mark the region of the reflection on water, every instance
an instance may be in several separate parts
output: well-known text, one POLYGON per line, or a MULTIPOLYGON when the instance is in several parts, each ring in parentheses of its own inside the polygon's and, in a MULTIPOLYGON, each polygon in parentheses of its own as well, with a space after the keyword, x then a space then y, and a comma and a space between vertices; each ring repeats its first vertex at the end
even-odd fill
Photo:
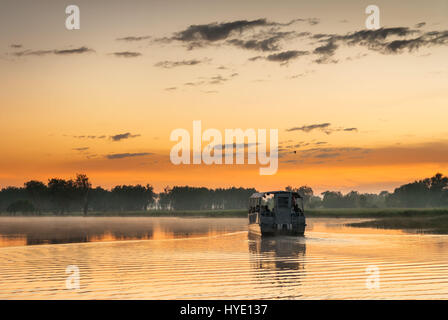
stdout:
POLYGON ((344 224, 355 220, 321 219, 308 219, 308 228, 305 237, 281 237, 261 238, 247 233, 247 219, 224 219, 202 218, 192 219, 169 218, 0 218, 0 299, 253 299, 367 299, 448 299, 448 235, 412 235, 389 230, 345 228, 344 224), (80 270, 80 289, 70 290, 65 287, 67 265, 77 265, 80 270), (367 274, 365 269, 370 266, 378 266, 380 287, 371 290, 366 286, 367 274))
POLYGON ((291 237, 285 236, 261 238, 260 236, 249 233, 248 236, 249 240, 249 250, 252 254, 251 257, 254 261, 254 266, 258 269, 285 270, 299 270, 304 265, 299 263, 301 257, 305 256, 306 244, 303 237, 291 237))
POLYGON ((165 239, 194 237, 226 232, 239 231, 243 230, 239 220, 236 224, 236 219, 225 219, 221 221, 202 219, 161 218, 113 217, 0 217, 0 247, 13 246, 47 244, 55 244, 111 241, 165 239))

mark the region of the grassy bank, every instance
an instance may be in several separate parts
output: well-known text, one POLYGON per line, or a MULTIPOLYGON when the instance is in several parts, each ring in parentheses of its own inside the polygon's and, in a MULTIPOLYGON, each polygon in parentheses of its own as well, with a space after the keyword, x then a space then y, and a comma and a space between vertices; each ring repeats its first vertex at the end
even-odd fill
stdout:
MULTIPOLYGON (((444 215, 448 216, 448 208, 436 209, 412 209, 400 208, 372 209, 351 208, 347 209, 309 209, 304 213, 308 217, 317 218, 321 217, 330 218, 389 218, 434 217, 444 215)), ((247 209, 238 209, 236 210, 177 210, 175 211, 163 210, 112 212, 89 212, 88 216, 98 217, 102 216, 121 217, 210 217, 247 217, 247 209)), ((62 216, 83 216, 82 212, 68 212, 62 216)), ((40 216, 59 216, 49 212, 45 212, 40 216)), ((0 216, 11 216, 11 214, 3 212, 0 216)), ((27 216, 36 216, 33 214, 27 214, 27 216)), ((16 216, 23 216, 18 212, 16 216)))
POLYGON ((448 234, 448 215, 439 215, 441 216, 429 217, 398 217, 375 219, 376 220, 348 224, 348 226, 355 227, 375 228, 386 229, 392 229, 407 230, 422 233, 427 233, 448 234))
POLYGON ((366 208, 350 208, 346 209, 312 209, 306 210, 306 217, 322 217, 345 218, 379 218, 398 217, 402 218, 409 217, 431 217, 443 215, 448 215, 448 208, 423 208, 419 209, 409 208, 372 208, 374 209, 366 208))
MULTIPOLYGON (((448 208, 432 209, 414 209, 398 208, 376 209, 310 209, 305 211, 308 218, 371 218, 372 220, 363 222, 347 224, 350 226, 357 227, 411 230, 425 232, 448 234, 448 208)), ((88 217, 197 217, 226 218, 247 218, 247 209, 238 210, 202 210, 166 211, 162 210, 115 212, 89 212, 88 217)), ((83 216, 82 212, 70 212, 62 216, 83 216)), ((53 213, 43 213, 39 216, 53 217, 60 216, 53 213)), ((0 216, 12 216, 7 213, 0 213, 0 216)), ((23 216, 21 213, 15 216, 23 216)))
MULTIPOLYGON (((180 210, 176 211, 162 210, 149 210, 151 211, 146 211, 102 212, 89 212, 87 216, 90 217, 247 217, 247 210, 180 210)), ((60 216, 50 212, 45 212, 39 215, 33 214, 28 214, 24 215, 18 212, 15 216, 29 216, 56 217, 60 216)), ((64 216, 83 216, 83 212, 70 212, 63 215, 64 216)), ((0 216, 14 216, 9 213, 2 212, 0 216)))

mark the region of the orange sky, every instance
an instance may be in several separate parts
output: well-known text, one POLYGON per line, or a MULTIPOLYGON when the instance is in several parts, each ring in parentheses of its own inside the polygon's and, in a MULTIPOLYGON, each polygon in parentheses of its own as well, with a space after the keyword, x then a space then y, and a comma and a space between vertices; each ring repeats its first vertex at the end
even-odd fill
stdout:
POLYGON ((406 35, 394 34, 361 41, 354 34, 365 29, 365 3, 361 1, 264 1, 187 1, 77 1, 81 11, 81 30, 65 30, 65 3, 34 1, 20 3, 8 0, 0 3, 0 106, 1 110, 0 127, 0 186, 19 185, 30 179, 44 180, 55 176, 69 178, 80 172, 88 174, 94 185, 110 186, 127 183, 150 183, 159 191, 166 185, 225 186, 253 186, 260 190, 275 189, 306 184, 321 192, 328 189, 370 191, 390 190, 402 183, 432 175, 438 171, 448 173, 447 129, 448 103, 447 84, 448 6, 446 1, 433 1, 431 5, 418 1, 378 1, 382 28, 405 28, 406 35), (203 127, 221 130, 237 128, 274 128, 279 130, 280 164, 276 176, 259 176, 258 165, 173 166, 169 160, 170 149, 175 143, 169 140, 170 132, 178 127, 192 131, 192 120, 202 120, 203 127), (245 26, 233 29, 217 40, 212 33, 196 33, 194 41, 186 38, 192 26, 199 26, 199 30, 224 29, 239 20, 245 26), (407 40, 420 39, 417 46, 392 51, 386 46, 395 40, 407 40), (236 42, 248 45, 267 39, 273 41, 269 50, 237 46, 236 42), (315 48, 333 43, 337 47, 326 56, 316 53, 315 48), (277 55, 283 52, 303 52, 286 60, 277 55), (128 133, 127 137, 115 142, 111 136, 128 133), (267 19, 255 27, 247 26, 247 22, 267 19), (110 159, 112 154, 125 154, 119 159, 110 159), (117 39, 132 36, 134 41, 117 39), (316 61, 320 58, 328 58, 323 64, 316 61))

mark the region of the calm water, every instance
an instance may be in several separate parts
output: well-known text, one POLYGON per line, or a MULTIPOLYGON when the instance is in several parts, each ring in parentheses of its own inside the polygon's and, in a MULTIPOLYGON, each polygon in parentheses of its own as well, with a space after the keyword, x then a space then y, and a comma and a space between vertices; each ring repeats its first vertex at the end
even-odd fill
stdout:
POLYGON ((79 217, 41 218, 1 217, 0 222, 0 299, 235 299, 424 299, 448 299, 448 235, 417 235, 394 231, 351 228, 342 225, 355 219, 308 219, 308 229, 304 238, 286 237, 262 239, 247 234, 247 219, 177 218, 85 218, 79 217), (66 289, 66 267, 76 265, 80 271, 80 289, 66 289), (378 268, 378 279, 369 282, 368 267, 378 268), (367 283, 380 285, 369 289, 367 283))

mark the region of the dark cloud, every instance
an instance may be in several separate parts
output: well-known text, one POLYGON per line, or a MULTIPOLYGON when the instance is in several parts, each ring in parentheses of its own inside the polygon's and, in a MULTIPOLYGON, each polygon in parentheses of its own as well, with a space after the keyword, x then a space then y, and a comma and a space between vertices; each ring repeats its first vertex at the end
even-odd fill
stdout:
MULTIPOLYGON (((376 51, 382 54, 400 54, 404 52, 412 52, 424 47, 439 46, 448 45, 448 31, 436 31, 424 32, 406 27, 395 27, 391 28, 381 28, 377 30, 363 30, 350 33, 344 35, 330 34, 314 34, 311 38, 323 43, 312 52, 321 56, 314 62, 321 63, 337 62, 331 58, 339 47, 339 43, 349 46, 360 46, 365 47, 369 50, 376 51)), ((418 23, 415 28, 421 28, 425 23, 418 23)))
POLYGON ((111 160, 116 159, 120 159, 134 157, 139 157, 144 156, 153 155, 153 153, 121 153, 117 154, 109 154, 105 156, 106 158, 111 160))
POLYGON ((142 55, 141 53, 137 52, 123 51, 125 52, 115 52, 112 54, 118 57, 131 58, 138 57, 142 55))
POLYGON ((162 61, 155 64, 154 66, 159 67, 166 68, 168 69, 183 66, 192 66, 201 64, 210 61, 210 59, 205 59, 201 60, 195 59, 191 59, 193 60, 172 61, 162 61))
POLYGON ((151 36, 128 36, 126 37, 118 38, 115 40, 120 41, 133 42, 138 41, 147 40, 151 38, 151 36))
POLYGON ((13 55, 18 57, 25 56, 42 56, 51 54, 58 55, 68 55, 79 54, 95 52, 94 50, 84 46, 77 48, 73 49, 69 49, 57 50, 59 49, 51 50, 26 50, 18 52, 14 52, 13 55))
POLYGON ((88 147, 81 147, 77 148, 73 148, 73 150, 83 152, 81 151, 86 151, 90 148, 88 147))
POLYGON ((332 60, 331 58, 335 53, 338 47, 338 45, 336 45, 334 41, 328 41, 327 43, 314 49, 313 53, 321 56, 319 58, 314 61, 319 64, 331 62, 337 63, 337 60, 332 60))
POLYGON ((418 23, 413 27, 417 28, 421 28, 425 26, 426 24, 426 22, 420 22, 422 23, 418 23))
POLYGON ((95 51, 91 49, 83 46, 83 47, 72 49, 58 50, 54 50, 53 53, 57 55, 64 55, 79 54, 93 52, 95 51))
POLYGON ((241 33, 245 30, 259 26, 269 26, 277 24, 275 23, 269 22, 265 19, 259 19, 250 21, 246 20, 240 20, 231 22, 223 23, 214 23, 198 25, 191 25, 186 29, 175 34, 173 38, 175 40, 186 42, 190 42, 205 41, 212 42, 227 39, 232 32, 237 32, 241 33))
POLYGON ((246 143, 238 144, 234 142, 235 143, 217 145, 209 146, 206 147, 211 149, 211 148, 219 150, 232 149, 241 149, 256 146, 260 144, 258 143, 246 143))
POLYGON ((126 139, 133 138, 141 136, 140 134, 134 134, 134 135, 129 132, 122 134, 118 134, 111 136, 110 137, 111 140, 116 141, 120 141, 126 139))
POLYGON ((247 60, 252 61, 256 61, 261 59, 265 59, 264 58, 263 56, 254 56, 256 57, 252 57, 247 60))
POLYGON ((164 89, 164 90, 168 91, 172 91, 177 90, 177 87, 169 87, 164 89))
POLYGON ((308 55, 309 53, 308 51, 304 51, 290 50, 291 51, 286 51, 274 54, 268 55, 265 59, 269 61, 275 62, 279 62, 283 65, 288 63, 289 61, 305 55, 308 55))
POLYGON ((307 32, 297 33, 293 31, 282 32, 273 30, 269 30, 268 32, 263 32, 252 36, 252 39, 240 39, 238 38, 227 40, 227 43, 243 49, 261 51, 277 51, 281 49, 280 44, 281 41, 284 41, 289 39, 301 37, 307 35, 311 34, 307 32))
POLYGON ((187 28, 181 31, 175 33, 170 37, 156 39, 155 42, 168 43, 174 41, 185 43, 188 49, 201 48, 217 42, 228 40, 227 44, 233 45, 241 48, 254 50, 267 51, 279 50, 278 42, 287 37, 293 35, 293 32, 284 32, 278 31, 279 28, 286 27, 298 22, 304 22, 313 25, 320 23, 318 19, 312 18, 310 19, 295 19, 285 23, 271 22, 266 19, 246 20, 240 20, 229 22, 203 24, 199 25, 191 25, 187 28), (254 38, 244 39, 246 32, 257 28, 271 28, 267 33, 261 33, 254 38))
POLYGON ((10 47, 14 49, 19 49, 23 47, 21 44, 11 44, 10 47))
MULTIPOLYGON (((317 130, 322 131, 328 135, 334 132, 338 132, 342 131, 349 132, 355 132, 359 129, 353 127, 347 128, 335 128, 331 127, 331 123, 322 123, 318 124, 306 125, 299 127, 295 127, 288 129, 286 129, 287 132, 296 131, 310 132, 314 130, 317 130)), ((315 143, 317 144, 321 144, 326 142, 319 142, 321 143, 315 143)))
POLYGON ((330 123, 323 123, 319 124, 306 125, 299 127, 295 127, 288 129, 286 129, 287 132, 296 131, 310 132, 311 131, 316 129, 321 130, 323 130, 327 128, 332 124, 330 123))

